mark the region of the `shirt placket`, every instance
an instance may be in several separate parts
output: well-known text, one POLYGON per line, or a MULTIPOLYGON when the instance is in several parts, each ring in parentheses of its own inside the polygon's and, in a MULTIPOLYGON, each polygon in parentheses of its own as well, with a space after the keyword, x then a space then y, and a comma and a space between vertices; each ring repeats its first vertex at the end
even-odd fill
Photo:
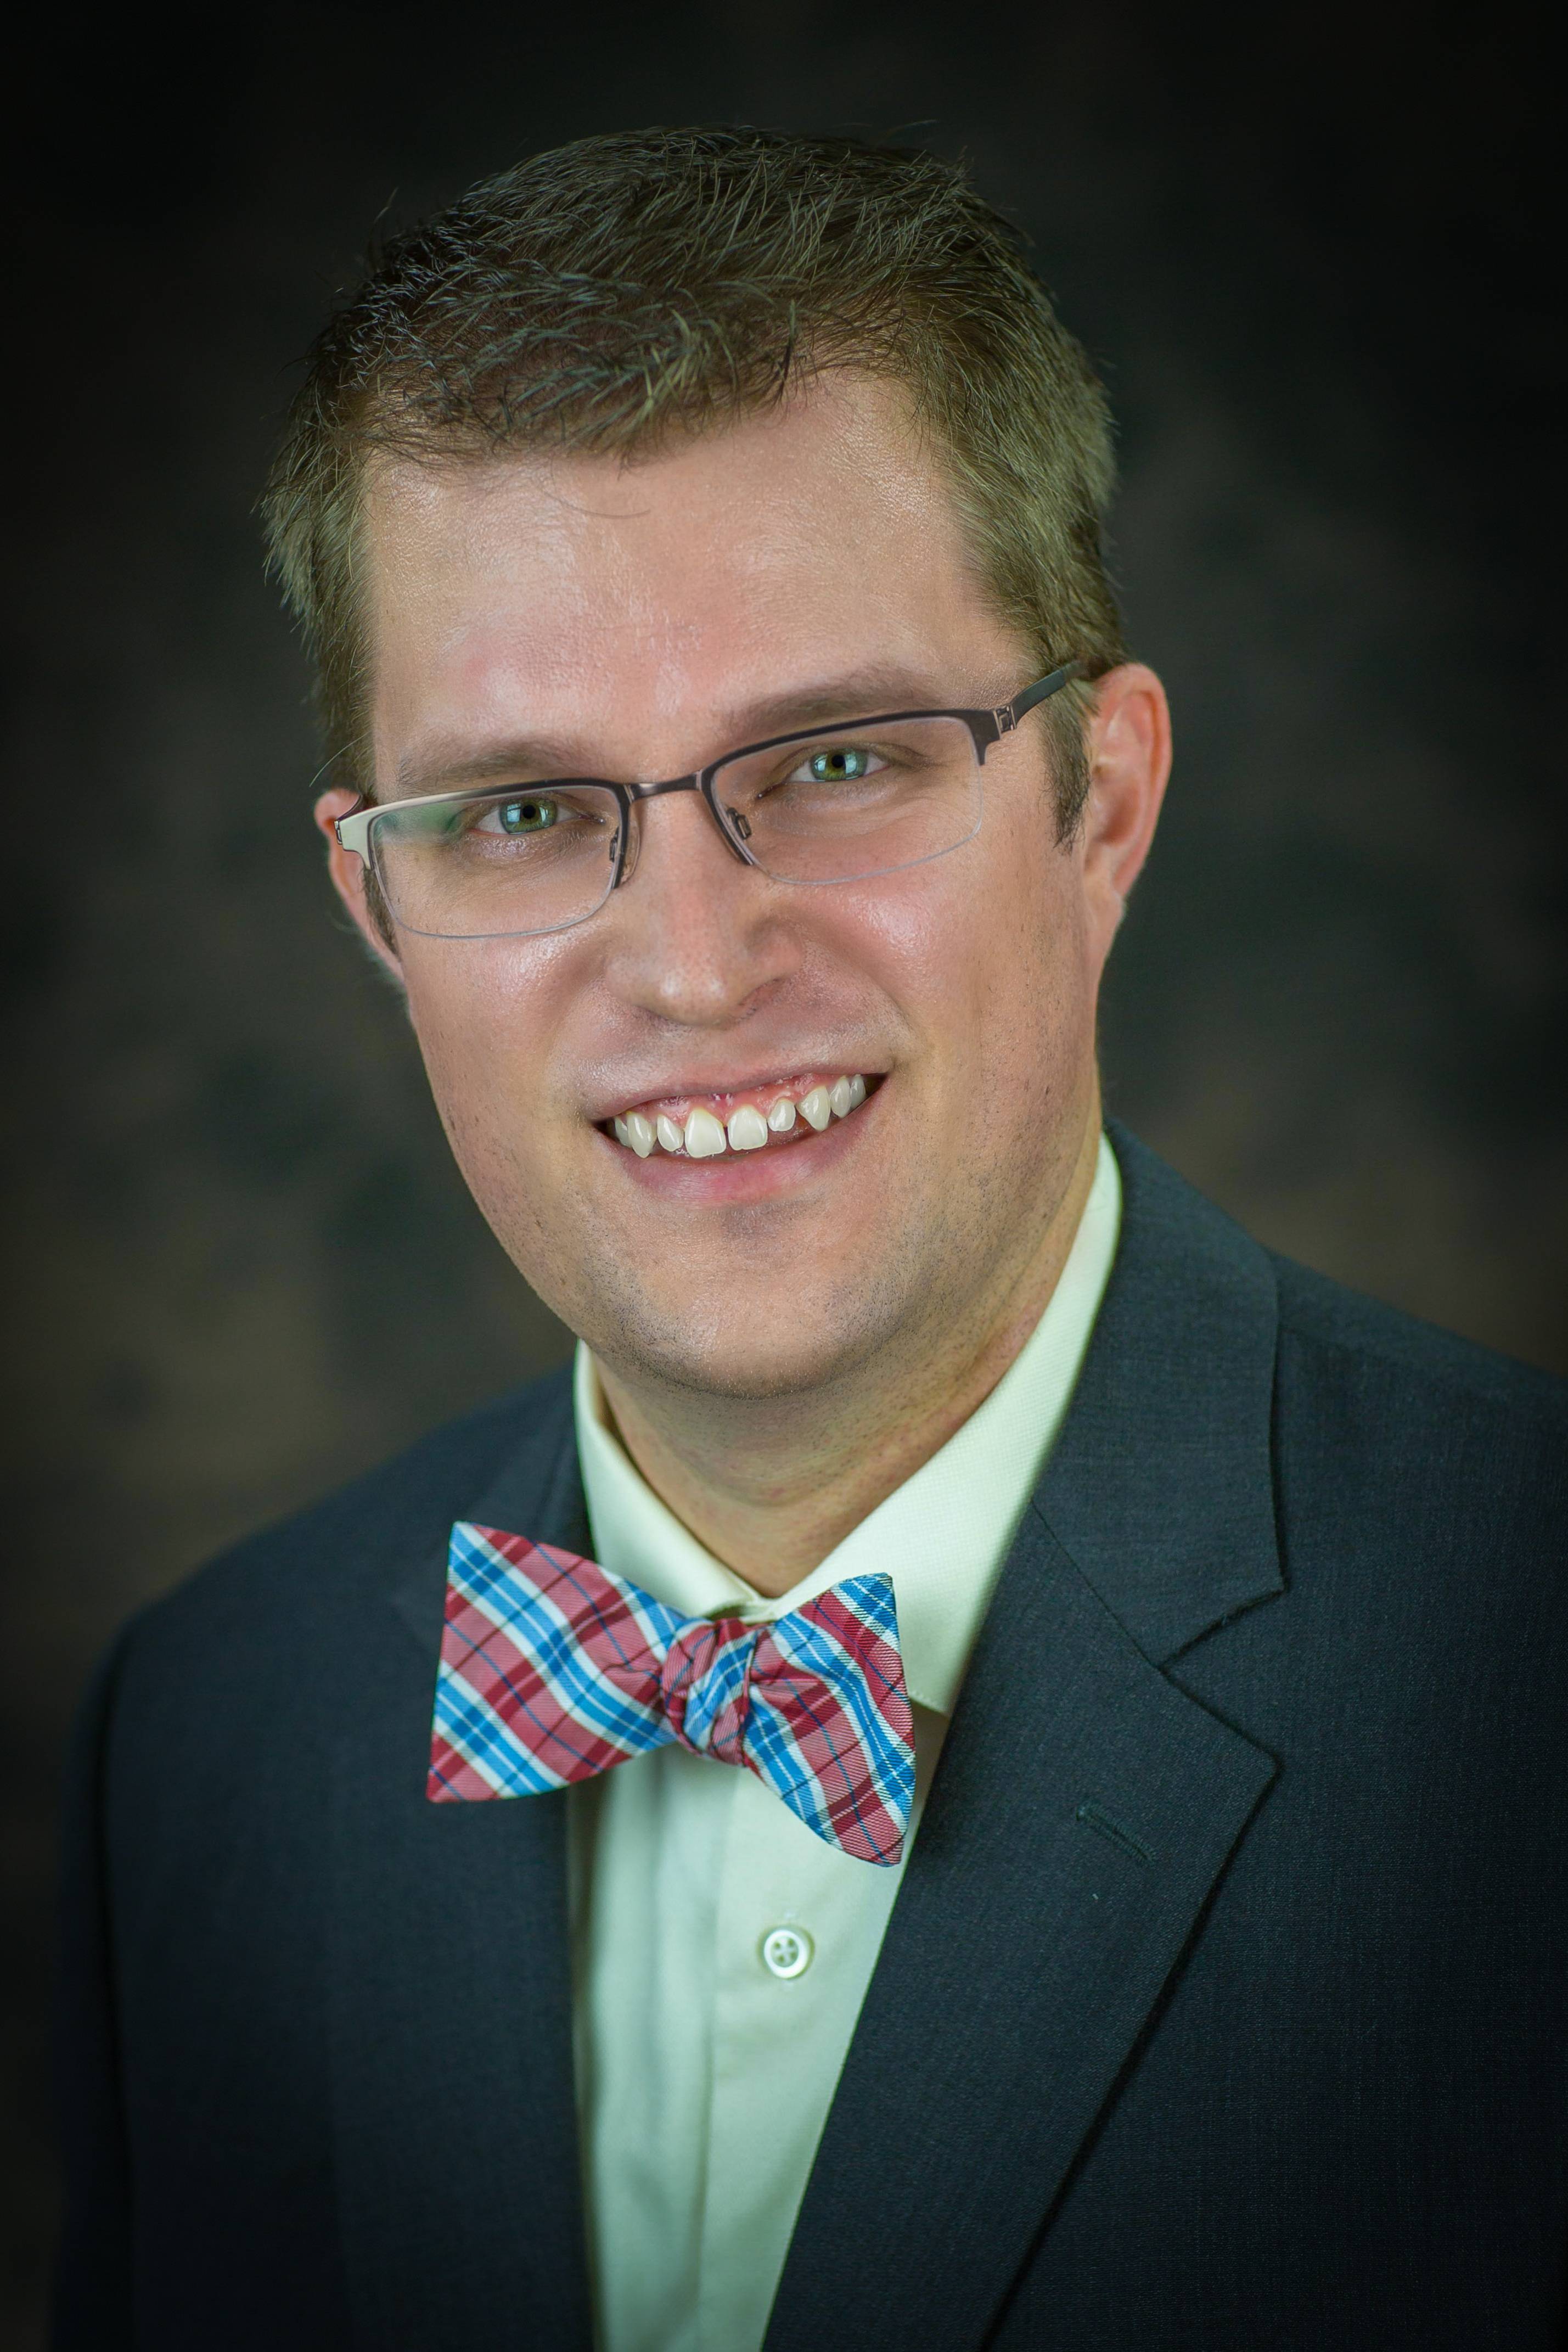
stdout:
POLYGON ((900 1872, 850 1858, 804 1827, 761 1781, 742 1770, 730 1809, 716 1906, 711 2084, 698 2301, 700 2352, 753 2352, 760 2345, 797 2212, 861 2001, 897 1889, 900 1872))

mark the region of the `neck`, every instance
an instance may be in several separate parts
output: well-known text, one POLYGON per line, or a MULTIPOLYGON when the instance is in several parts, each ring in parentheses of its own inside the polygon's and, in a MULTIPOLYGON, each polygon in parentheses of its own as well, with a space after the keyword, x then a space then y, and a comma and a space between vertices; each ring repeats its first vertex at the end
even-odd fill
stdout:
POLYGON ((710 1399, 694 1412, 691 1398, 643 1389, 599 1368, 603 1392, 623 1445, 650 1486, 708 1550, 760 1593, 777 1597, 801 1580, 872 1511, 938 1451, 989 1395, 1032 1334, 1061 1277, 1094 1177, 1102 1124, 1098 1091, 1068 1181, 1021 1272, 1013 1269, 966 1327, 948 1329, 946 1346, 924 1345, 900 1364, 861 1367, 852 1380, 781 1401, 746 1405, 740 1414, 716 1412, 710 1399))

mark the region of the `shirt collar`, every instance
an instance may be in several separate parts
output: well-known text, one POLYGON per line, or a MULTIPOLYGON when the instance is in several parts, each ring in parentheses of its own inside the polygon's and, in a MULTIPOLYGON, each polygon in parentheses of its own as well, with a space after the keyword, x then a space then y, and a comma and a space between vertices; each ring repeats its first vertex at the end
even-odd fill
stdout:
POLYGON ((1065 1415, 1114 1258, 1121 1222, 1121 1183, 1115 1158, 1103 1135, 1093 1181, 1067 1262, 1038 1325, 996 1388, 947 1443, 858 1525, 807 1578, 777 1599, 760 1595, 706 1550, 647 1486, 610 1424, 593 1359, 580 1342, 576 1355, 574 1396, 577 1441, 595 1557, 601 1565, 689 1616, 730 1615, 758 1623, 785 1613, 850 1576, 882 1570, 894 1581, 907 1686, 914 1702, 948 1714, 1012 1538, 1065 1415))

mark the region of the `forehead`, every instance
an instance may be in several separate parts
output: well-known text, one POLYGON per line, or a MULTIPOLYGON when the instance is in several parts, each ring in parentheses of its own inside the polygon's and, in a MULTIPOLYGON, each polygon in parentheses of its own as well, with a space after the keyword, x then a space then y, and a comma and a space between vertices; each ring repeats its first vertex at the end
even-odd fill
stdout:
POLYGON ((670 444, 632 464, 612 457, 527 453, 487 461, 382 465, 367 487, 362 544, 377 763, 416 754, 421 736, 463 739, 524 721, 570 734, 590 709, 601 738, 627 724, 683 727, 699 707, 715 718, 788 686, 882 667, 938 676, 998 628, 967 551, 951 490, 894 389, 861 379, 823 379, 779 410, 670 444))

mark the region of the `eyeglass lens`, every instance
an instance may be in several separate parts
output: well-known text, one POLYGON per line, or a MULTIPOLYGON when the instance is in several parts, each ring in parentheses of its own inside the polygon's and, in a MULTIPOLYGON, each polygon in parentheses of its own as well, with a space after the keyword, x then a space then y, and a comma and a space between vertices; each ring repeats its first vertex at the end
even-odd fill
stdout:
POLYGON ((394 919, 403 929, 439 937, 473 938, 550 932, 582 920, 602 904, 612 884, 622 812, 616 794, 601 785, 513 787, 477 798, 402 806, 393 802, 378 813, 371 834, 373 870, 394 919))
MULTIPOLYGON (((847 881, 894 871, 942 856, 973 837, 980 824, 981 772, 969 729, 958 719, 926 716, 864 729, 837 728, 734 757, 716 769, 712 793, 721 822, 761 869, 775 879, 800 883, 847 881)), ((612 887, 622 807, 612 790, 593 784, 540 782, 455 802, 378 810, 371 835, 376 875, 394 919, 406 930, 455 938, 539 934, 569 927, 597 911, 612 887)))

